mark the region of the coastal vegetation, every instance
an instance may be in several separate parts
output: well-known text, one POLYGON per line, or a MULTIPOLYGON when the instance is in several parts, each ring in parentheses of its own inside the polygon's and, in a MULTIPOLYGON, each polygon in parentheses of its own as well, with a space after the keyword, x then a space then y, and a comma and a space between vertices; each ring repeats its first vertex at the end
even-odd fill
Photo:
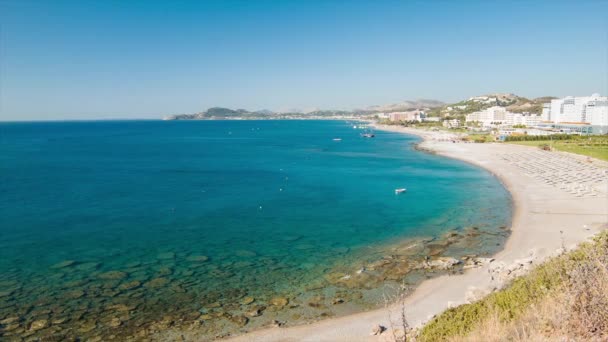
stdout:
POLYGON ((493 136, 489 134, 482 134, 476 133, 478 134, 469 134, 461 139, 465 141, 469 141, 477 143, 481 143, 492 142, 495 140, 493 136))
POLYGON ((568 135, 554 135, 550 137, 544 136, 511 136, 506 139, 507 142, 521 145, 543 147, 550 149, 578 154, 608 161, 608 136, 590 136, 568 135))
POLYGON ((512 283, 502 290, 493 293, 478 301, 449 309, 433 319, 418 331, 417 341, 485 341, 570 340, 605 340, 608 336, 608 232, 604 231, 591 242, 583 244, 572 251, 550 259, 526 275, 515 279, 512 283))

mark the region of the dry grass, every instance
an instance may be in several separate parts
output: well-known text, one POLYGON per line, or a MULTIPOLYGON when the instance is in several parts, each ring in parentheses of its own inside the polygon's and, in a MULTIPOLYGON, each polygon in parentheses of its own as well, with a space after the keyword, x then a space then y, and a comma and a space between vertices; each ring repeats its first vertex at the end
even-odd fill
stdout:
POLYGON ((604 232, 597 237, 593 243, 583 245, 576 250, 549 261, 528 275, 516 280, 512 286, 495 293, 476 303, 460 306, 448 314, 444 313, 432 321, 420 331, 419 340, 426 341, 528 341, 608 341, 608 232, 604 232), (554 286, 544 291, 539 291, 533 287, 546 287, 546 281, 539 281, 539 273, 552 277, 554 286), (496 296, 519 301, 523 298, 526 304, 523 310, 513 310, 521 305, 496 300, 496 296), (462 329, 462 316, 467 318, 468 329, 462 329), (504 307, 496 304, 507 304, 504 307), (455 326, 459 329, 449 329, 455 326))

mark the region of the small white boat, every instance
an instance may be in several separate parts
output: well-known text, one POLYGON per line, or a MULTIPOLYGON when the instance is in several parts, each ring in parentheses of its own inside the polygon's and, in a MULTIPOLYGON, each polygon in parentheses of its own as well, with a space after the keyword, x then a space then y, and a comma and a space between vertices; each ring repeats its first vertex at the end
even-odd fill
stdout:
POLYGON ((333 141, 342 141, 342 139, 340 138, 334 138, 333 141))
POLYGON ((404 193, 408 190, 405 188, 397 188, 399 189, 395 189, 395 194, 399 194, 404 193))

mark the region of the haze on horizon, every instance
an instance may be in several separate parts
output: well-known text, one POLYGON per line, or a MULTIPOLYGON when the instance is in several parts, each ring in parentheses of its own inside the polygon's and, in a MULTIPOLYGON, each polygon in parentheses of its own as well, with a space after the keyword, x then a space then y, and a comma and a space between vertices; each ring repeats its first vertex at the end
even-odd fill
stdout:
POLYGON ((508 1, 492 2, 410 1, 201 1, 161 2, 0 0, 0 121, 124 118, 159 118, 164 114, 197 112, 213 106, 255 110, 297 108, 351 109, 421 98, 451 102, 485 93, 509 92, 528 97, 603 94, 608 93, 608 9, 608 1, 508 1))

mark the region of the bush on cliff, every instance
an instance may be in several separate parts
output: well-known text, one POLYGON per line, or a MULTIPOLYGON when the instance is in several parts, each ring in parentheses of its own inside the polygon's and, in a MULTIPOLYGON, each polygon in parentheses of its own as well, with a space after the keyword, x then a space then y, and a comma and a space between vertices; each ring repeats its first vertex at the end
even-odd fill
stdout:
POLYGON ((420 330, 417 337, 417 341, 471 341, 482 340, 491 341, 498 340, 511 341, 567 339, 600 340, 608 339, 608 232, 604 231, 591 242, 583 244, 575 250, 545 262, 527 275, 517 278, 507 288, 493 293, 479 301, 449 309, 432 320, 420 330))

